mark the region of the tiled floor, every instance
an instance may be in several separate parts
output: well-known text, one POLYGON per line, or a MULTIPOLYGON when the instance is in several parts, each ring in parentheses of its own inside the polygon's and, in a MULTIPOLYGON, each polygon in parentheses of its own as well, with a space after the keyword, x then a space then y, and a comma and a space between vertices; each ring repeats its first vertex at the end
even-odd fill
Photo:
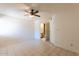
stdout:
POLYGON ((39 40, 34 40, 30 41, 24 40, 20 40, 14 39, 16 40, 11 40, 7 39, 9 40, 4 40, 0 41, 1 42, 3 43, 0 43, 0 55, 3 56, 1 55, 5 56, 3 55, 10 56, 72 56, 79 55, 79 54, 68 51, 54 46, 55 45, 51 44, 48 42, 43 41, 39 40))

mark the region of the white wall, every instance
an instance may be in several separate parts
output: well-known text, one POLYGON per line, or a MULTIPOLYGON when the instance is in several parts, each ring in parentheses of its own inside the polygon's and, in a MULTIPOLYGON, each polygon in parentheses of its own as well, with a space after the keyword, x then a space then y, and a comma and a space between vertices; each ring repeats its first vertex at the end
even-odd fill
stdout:
POLYGON ((36 40, 40 40, 41 34, 40 36, 41 31, 40 26, 40 19, 38 17, 36 20, 35 18, 34 25, 34 39, 36 40))
POLYGON ((50 21, 49 20, 50 26, 50 43, 51 41, 54 45, 55 43, 55 17, 54 15, 50 21))
POLYGON ((68 10, 61 12, 55 14, 55 18, 53 19, 52 17, 52 20, 50 22, 50 28, 51 26, 50 31, 50 41, 55 44, 55 45, 66 49, 69 50, 79 53, 79 10, 75 9, 76 10, 68 10))
POLYGON ((23 11, 21 11, 17 9, 6 9, 6 11, 3 10, 5 9, 1 10, 0 11, 0 36, 7 37, 5 36, 10 37, 22 39, 31 40, 35 39, 34 38, 34 20, 32 20, 32 18, 26 16, 25 18, 24 15, 23 11))

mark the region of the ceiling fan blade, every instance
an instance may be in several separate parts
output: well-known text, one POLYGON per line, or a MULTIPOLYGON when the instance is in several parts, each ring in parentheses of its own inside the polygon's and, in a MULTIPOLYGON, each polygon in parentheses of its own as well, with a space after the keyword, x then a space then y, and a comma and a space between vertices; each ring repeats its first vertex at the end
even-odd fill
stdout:
POLYGON ((40 15, 36 15, 34 16, 40 17, 40 15))
POLYGON ((39 11, 38 10, 33 13, 38 13, 39 11))
POLYGON ((23 11, 27 12, 29 11, 25 10, 23 11))

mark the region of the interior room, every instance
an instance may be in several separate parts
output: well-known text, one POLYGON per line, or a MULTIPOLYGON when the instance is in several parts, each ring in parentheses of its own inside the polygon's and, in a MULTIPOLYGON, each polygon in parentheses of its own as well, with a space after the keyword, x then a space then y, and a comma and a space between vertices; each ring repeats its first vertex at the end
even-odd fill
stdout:
POLYGON ((71 3, 73 4, 67 3, 0 3, 0 56, 78 56, 79 54, 79 4, 71 3))

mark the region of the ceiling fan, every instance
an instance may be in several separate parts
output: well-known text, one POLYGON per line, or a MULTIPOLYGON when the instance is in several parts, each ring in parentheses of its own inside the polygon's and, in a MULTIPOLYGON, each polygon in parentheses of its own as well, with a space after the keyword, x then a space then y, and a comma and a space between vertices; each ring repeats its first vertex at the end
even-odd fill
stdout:
POLYGON ((24 10, 26 13, 25 15, 28 15, 40 17, 40 15, 38 15, 39 11, 37 10, 31 9, 30 11, 24 10))

